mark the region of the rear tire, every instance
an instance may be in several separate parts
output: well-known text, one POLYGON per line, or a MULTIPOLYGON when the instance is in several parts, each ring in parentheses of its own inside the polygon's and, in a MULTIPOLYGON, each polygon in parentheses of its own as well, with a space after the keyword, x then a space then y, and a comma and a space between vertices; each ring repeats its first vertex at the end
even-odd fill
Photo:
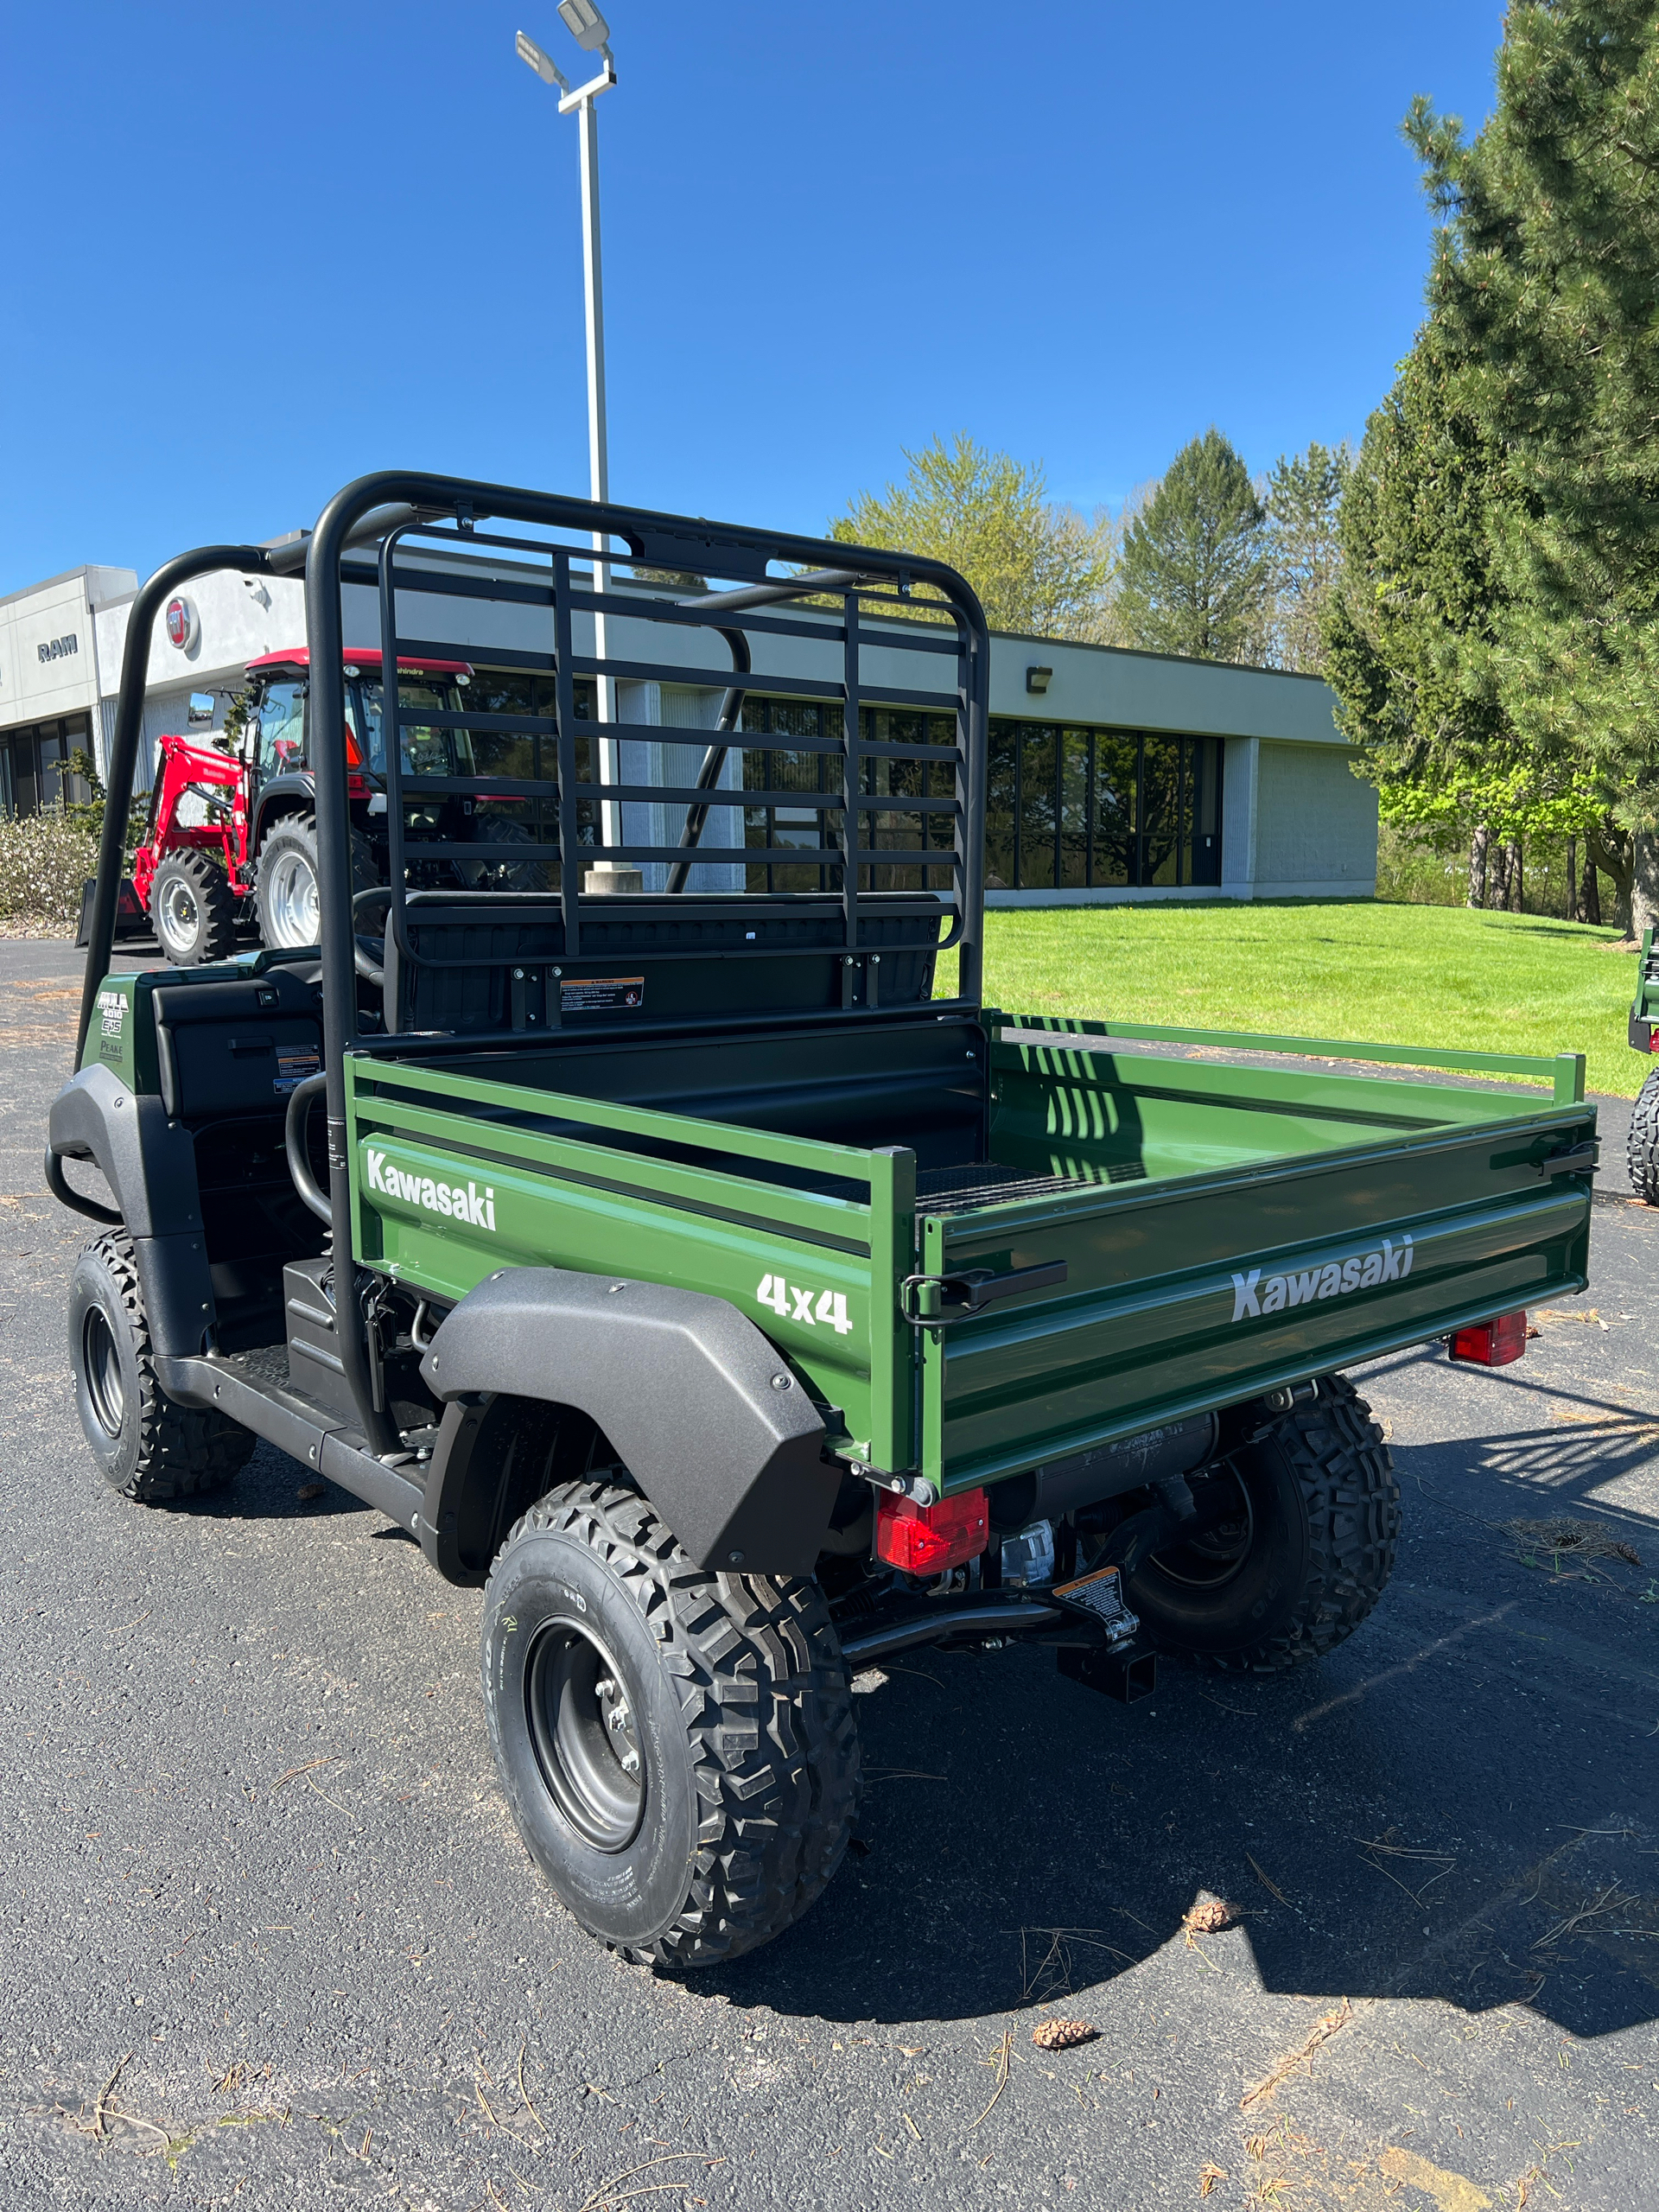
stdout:
POLYGON ((111 1231, 81 1250, 71 1277, 68 1313, 70 1358, 82 1432, 107 1482, 124 1497, 145 1503, 175 1500, 221 1487, 247 1461, 258 1440, 252 1433, 215 1411, 179 1405, 157 1383, 132 1245, 125 1232, 111 1231))
POLYGON ((611 1484, 569 1482, 553 1490, 517 1523, 497 1557, 486 1586, 481 1648, 484 1694, 498 1769, 521 1837, 562 1901, 589 1934, 633 1959, 677 1970, 728 1961, 777 1936, 806 1912, 834 1874, 847 1847, 857 1804, 859 1756, 847 1670, 824 1599, 813 1580, 713 1573, 695 1568, 645 1500, 611 1484))
POLYGON ((1659 1068, 1649 1072, 1635 1101, 1628 1137, 1627 1155, 1630 1180, 1637 1195, 1650 1206, 1659 1206, 1659 1068))
POLYGON ((1393 1572, 1400 1522, 1400 1494, 1386 1443, 1366 1404, 1344 1376, 1320 1377, 1316 1396, 1269 1419, 1262 1434, 1205 1477, 1192 1478, 1200 1491, 1214 1481, 1234 1485, 1238 1512, 1190 1544, 1172 1547, 1146 1560, 1124 1580, 1126 1599, 1154 1644, 1228 1672, 1278 1673, 1324 1656, 1346 1639, 1370 1612, 1393 1572))
POLYGON ((223 868, 201 849, 186 847, 164 855, 156 870, 149 893, 149 915, 158 941, 169 962, 183 968, 230 958, 236 945, 237 902, 223 868))
MULTIPOLYGON (((520 861, 460 861, 457 866, 463 882, 470 888, 525 892, 546 890, 550 886, 546 868, 538 861, 529 859, 520 861)), ((477 842, 533 846, 536 841, 529 826, 517 817, 495 810, 486 810, 473 816, 471 835, 477 842)))
MULTIPOLYGON (((282 817, 265 836, 260 846, 256 873, 254 899, 260 939, 268 948, 289 950, 309 948, 321 943, 321 923, 317 830, 315 815, 307 810, 282 817)), ((373 848, 364 833, 353 829, 351 834, 353 893, 376 886, 381 880, 373 848)))

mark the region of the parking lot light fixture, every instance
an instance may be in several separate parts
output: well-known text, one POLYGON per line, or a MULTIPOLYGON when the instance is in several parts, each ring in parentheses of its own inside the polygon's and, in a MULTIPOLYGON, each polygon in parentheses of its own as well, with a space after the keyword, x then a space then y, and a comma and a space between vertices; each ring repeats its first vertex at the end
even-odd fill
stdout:
MULTIPOLYGON (((579 123, 591 497, 599 503, 608 499, 608 464, 605 378, 597 129, 594 101, 617 82, 607 22, 591 0, 559 0, 559 15, 584 50, 601 54, 604 66, 598 75, 574 89, 545 51, 522 29, 517 35, 517 52, 543 81, 560 89, 559 113, 576 112, 579 123)), ((601 597, 609 588, 608 546, 605 532, 594 532, 593 589, 601 597)), ((616 721, 614 679, 602 673, 596 677, 596 719, 603 724, 616 721)), ((622 812, 619 801, 601 801, 601 841, 609 847, 622 842, 622 812)), ((601 782, 613 785, 620 781, 619 743, 614 738, 600 740, 601 782)), ((607 657, 607 620, 603 611, 594 610, 594 652, 601 662, 607 657)), ((609 874, 617 864, 600 861, 596 873, 609 874)))

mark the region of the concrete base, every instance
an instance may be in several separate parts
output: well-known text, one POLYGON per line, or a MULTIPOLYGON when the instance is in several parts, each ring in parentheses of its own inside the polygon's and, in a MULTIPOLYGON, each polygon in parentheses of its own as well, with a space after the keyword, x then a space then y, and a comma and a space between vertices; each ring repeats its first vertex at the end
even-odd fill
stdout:
POLYGON ((615 895, 643 893, 645 887, 643 870, 638 868, 607 866, 602 864, 585 872, 582 888, 588 895, 615 895))

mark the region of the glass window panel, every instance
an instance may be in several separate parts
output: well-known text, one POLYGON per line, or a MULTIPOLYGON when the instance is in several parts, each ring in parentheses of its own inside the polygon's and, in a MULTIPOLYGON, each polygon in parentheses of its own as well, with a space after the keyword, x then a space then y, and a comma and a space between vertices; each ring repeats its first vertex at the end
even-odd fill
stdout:
POLYGON ((257 767, 267 777, 300 767, 304 759, 304 685, 296 681, 283 680, 269 684, 258 711, 257 767))
POLYGON ((1095 732, 1094 785, 1094 842, 1092 881, 1098 887, 1128 887, 1137 880, 1136 821, 1139 741, 1134 735, 1113 731, 1095 732))
POLYGON ((1193 823, 1192 880, 1195 885, 1218 886, 1221 881, 1221 779, 1224 741, 1217 739, 1202 739, 1190 741, 1191 772, 1193 781, 1192 812, 1193 823))
POLYGON ((64 741, 55 734, 56 727, 55 723, 44 726, 53 734, 41 734, 39 748, 40 767, 40 789, 39 804, 43 807, 55 805, 60 802, 62 796, 61 768, 65 753, 64 741))
POLYGON ((1180 849, 1183 841, 1183 808, 1181 803, 1181 740, 1148 736, 1144 742, 1142 779, 1143 883, 1173 886, 1181 880, 1180 849))
POLYGON ((1014 888, 1015 882, 1015 817, 1018 747, 1020 725, 1016 722, 997 719, 989 723, 985 863, 987 889, 1014 888))
POLYGON ((1084 888, 1089 881, 1090 732, 1070 728, 1061 733, 1060 806, 1060 887, 1084 888))
POLYGON ((1020 887, 1052 888, 1055 883, 1056 781, 1058 754, 1058 731, 1052 726, 1027 724, 1023 734, 1021 770, 1020 879, 1020 887))

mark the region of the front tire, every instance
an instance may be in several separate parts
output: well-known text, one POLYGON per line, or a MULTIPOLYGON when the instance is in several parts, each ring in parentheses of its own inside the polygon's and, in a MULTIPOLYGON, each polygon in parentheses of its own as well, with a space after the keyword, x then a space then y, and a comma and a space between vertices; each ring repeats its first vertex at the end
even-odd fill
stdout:
POLYGON ((228 959, 235 950, 237 904, 224 868, 201 849, 188 847, 166 854, 157 866, 149 890, 149 919, 168 962, 182 968, 228 959))
POLYGON ((132 1244, 124 1232, 111 1231, 81 1250, 71 1278, 68 1317, 69 1350, 79 1420, 86 1442, 107 1481, 124 1497, 145 1503, 175 1500, 221 1487, 247 1461, 257 1440, 252 1433, 213 1410, 182 1406, 168 1397, 157 1382, 132 1244))
POLYGON ((498 1555, 486 1587, 481 1649, 484 1694, 498 1769, 521 1836, 561 1900, 589 1933, 632 1958, 678 1970, 729 1960, 779 1936, 810 1907, 841 1864, 857 1808, 859 1758, 847 1671, 823 1595, 812 1580, 712 1573, 695 1568, 645 1500, 615 1485, 571 1481, 555 1489, 518 1522, 498 1555))
POLYGON ((1659 1068, 1649 1072, 1635 1101, 1627 1142, 1627 1155, 1630 1180, 1637 1195, 1650 1206, 1659 1206, 1659 1068))
POLYGON ((1314 1397, 1246 1427, 1252 1440, 1192 1484, 1200 1493, 1217 1482, 1230 1488, 1222 1516, 1204 1535, 1147 1559, 1124 1579, 1125 1598, 1154 1644, 1223 1671, 1277 1674, 1324 1656, 1346 1639, 1369 1615, 1392 1573, 1400 1526, 1400 1493, 1383 1435, 1346 1376, 1321 1376, 1314 1397))

